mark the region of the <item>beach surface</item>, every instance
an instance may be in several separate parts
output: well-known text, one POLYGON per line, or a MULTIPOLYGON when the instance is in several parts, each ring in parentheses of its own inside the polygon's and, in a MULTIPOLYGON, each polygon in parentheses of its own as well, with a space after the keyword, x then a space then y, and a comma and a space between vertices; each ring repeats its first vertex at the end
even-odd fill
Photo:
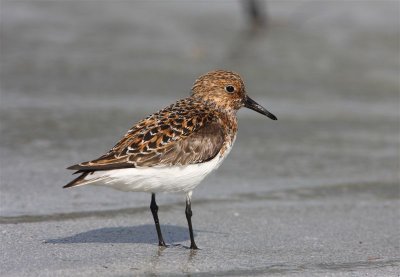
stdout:
POLYGON ((272 276, 396 276, 400 275, 399 94, 399 1, 268 1, 268 28, 256 31, 249 27, 239 1, 219 1, 211 5, 208 1, 48 1, 1 1, 0 18, 1 89, 0 104, 0 276, 126 276, 138 275, 231 276, 265 275, 272 276), (61 188, 74 177, 65 168, 75 163, 96 158, 111 148, 135 122, 189 94, 191 85, 199 75, 216 68, 235 70, 243 76, 250 96, 278 117, 276 122, 249 110, 239 110, 239 133, 232 151, 221 167, 198 186, 193 194, 193 222, 198 251, 187 250, 190 243, 185 214, 185 199, 183 194, 158 194, 157 200, 161 225, 168 248, 159 248, 150 208, 150 194, 122 192, 102 187, 88 186, 65 190, 61 188))

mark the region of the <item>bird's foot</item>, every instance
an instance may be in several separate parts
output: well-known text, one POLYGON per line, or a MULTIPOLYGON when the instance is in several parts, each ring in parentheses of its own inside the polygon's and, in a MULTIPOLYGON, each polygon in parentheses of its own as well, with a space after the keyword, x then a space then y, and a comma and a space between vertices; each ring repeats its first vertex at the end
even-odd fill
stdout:
POLYGON ((196 244, 195 243, 191 243, 190 247, 184 246, 184 248, 194 250, 201 250, 201 248, 198 248, 196 244))
POLYGON ((163 241, 159 241, 159 242, 158 246, 161 247, 168 247, 168 245, 163 241))

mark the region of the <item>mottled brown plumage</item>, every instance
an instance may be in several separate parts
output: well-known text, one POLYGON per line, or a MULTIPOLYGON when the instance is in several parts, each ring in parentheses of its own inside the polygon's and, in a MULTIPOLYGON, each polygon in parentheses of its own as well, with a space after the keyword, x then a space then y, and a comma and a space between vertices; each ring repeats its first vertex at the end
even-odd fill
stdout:
POLYGON ((183 165, 203 162, 211 159, 220 151, 224 143, 231 142, 236 131, 236 119, 226 126, 223 122, 230 119, 222 113, 222 115, 206 106, 200 106, 199 101, 192 97, 180 101, 159 112, 156 113, 141 121, 131 129, 109 152, 97 159, 69 167, 69 169, 84 171, 101 170, 120 168, 183 165))
POLYGON ((242 99, 245 94, 244 85, 239 76, 231 72, 221 71, 214 71, 199 78, 195 83, 190 97, 180 100, 166 108, 140 121, 128 131, 125 135, 109 152, 97 159, 71 166, 67 169, 77 170, 80 172, 135 167, 168 166, 194 164, 207 161, 216 156, 219 152, 223 153, 227 145, 231 144, 236 134, 237 126, 236 111, 243 105, 242 99), (236 89, 235 93, 227 93, 224 88, 228 85, 233 85, 236 89))
POLYGON ((126 191, 143 191, 152 193, 150 208, 154 219, 160 246, 166 246, 162 234, 158 217, 158 207, 155 200, 155 192, 176 192, 180 191, 186 193, 186 207, 185 212, 188 223, 191 249, 197 249, 194 239, 192 224, 191 197, 192 191, 206 176, 220 165, 229 152, 234 142, 237 131, 237 122, 236 113, 243 106, 254 110, 275 120, 277 118, 251 99, 246 94, 244 83, 238 74, 228 71, 218 70, 207 73, 196 80, 193 86, 191 95, 155 113, 140 121, 128 131, 122 139, 109 151, 98 159, 77 164, 68 168, 81 174, 63 188, 89 184, 99 184, 126 191))

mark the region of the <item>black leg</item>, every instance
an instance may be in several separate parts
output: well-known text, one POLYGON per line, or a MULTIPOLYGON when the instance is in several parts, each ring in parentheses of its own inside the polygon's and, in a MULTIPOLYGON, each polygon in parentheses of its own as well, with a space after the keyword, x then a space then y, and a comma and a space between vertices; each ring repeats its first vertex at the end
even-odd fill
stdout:
POLYGON ((192 225, 191 219, 192 215, 191 204, 191 193, 190 191, 187 195, 186 202, 186 207, 185 212, 188 223, 190 238, 191 242, 190 249, 198 249, 198 248, 194 240, 193 230, 192 225))
POLYGON ((156 203, 155 197, 155 193, 152 193, 152 195, 150 207, 154 220, 157 232, 159 242, 159 246, 166 246, 166 245, 162 236, 158 216, 158 207, 156 203))

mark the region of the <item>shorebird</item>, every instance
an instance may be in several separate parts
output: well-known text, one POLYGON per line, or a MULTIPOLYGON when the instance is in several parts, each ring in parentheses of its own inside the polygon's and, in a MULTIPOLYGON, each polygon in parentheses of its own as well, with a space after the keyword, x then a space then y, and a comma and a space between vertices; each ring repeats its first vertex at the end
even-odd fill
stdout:
POLYGON ((235 140, 237 132, 237 112, 241 107, 246 107, 262 114, 272 119, 277 120, 275 116, 250 98, 246 92, 244 83, 238 74, 230 71, 216 70, 207 73, 199 77, 195 82, 191 90, 191 95, 151 115, 135 124, 114 147, 105 154, 94 160, 84 162, 68 167, 68 169, 77 171, 73 174, 81 174, 63 188, 75 187, 88 184, 105 186, 124 191, 151 192, 151 200, 150 209, 152 213, 158 237, 159 246, 166 246, 160 227, 158 216, 158 207, 156 201, 156 192, 181 192, 186 193, 186 207, 185 211, 191 243, 190 249, 198 249, 193 236, 191 201, 193 189, 210 173, 219 167, 230 151, 235 140))

